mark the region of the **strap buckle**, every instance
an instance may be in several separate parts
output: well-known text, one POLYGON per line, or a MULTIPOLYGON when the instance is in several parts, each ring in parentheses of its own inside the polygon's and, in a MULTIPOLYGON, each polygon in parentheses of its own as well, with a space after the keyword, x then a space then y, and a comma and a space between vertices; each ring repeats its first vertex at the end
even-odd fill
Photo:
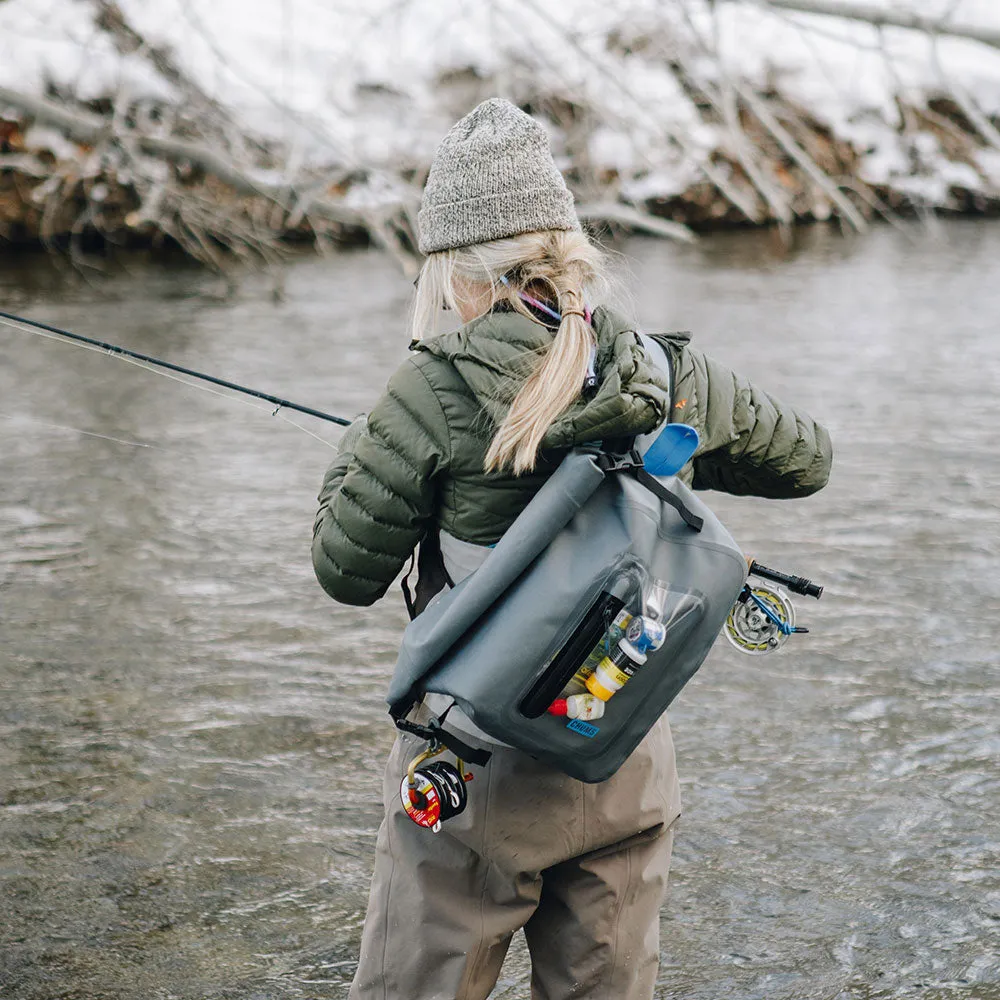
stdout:
POLYGON ((425 725, 412 722, 404 718, 392 715, 393 721, 397 729, 428 741, 432 747, 444 746, 460 759, 479 766, 485 766, 492 756, 491 752, 475 748, 451 732, 444 729, 442 724, 443 718, 432 717, 425 725))
POLYGON ((597 464, 602 471, 606 473, 629 471, 643 467, 643 458, 636 449, 632 448, 628 452, 618 453, 602 452, 597 459, 597 464))
POLYGON ((699 533, 705 524, 703 518, 691 510, 682 498, 661 483, 645 469, 642 457, 634 447, 624 453, 612 453, 602 452, 597 458, 598 467, 606 474, 617 472, 628 474, 664 502, 674 508, 688 526, 699 533))

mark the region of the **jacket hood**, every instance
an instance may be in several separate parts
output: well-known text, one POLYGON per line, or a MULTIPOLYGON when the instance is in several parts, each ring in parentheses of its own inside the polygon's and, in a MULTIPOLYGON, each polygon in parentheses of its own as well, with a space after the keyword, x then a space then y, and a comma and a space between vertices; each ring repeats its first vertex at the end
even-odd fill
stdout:
MULTIPOLYGON (((542 442, 542 448, 564 449, 585 443, 646 433, 662 422, 669 408, 668 385, 665 376, 649 363, 633 327, 615 312, 602 306, 592 314, 597 348, 596 369, 600 379, 597 389, 580 398, 552 423, 542 442)), ((554 331, 515 312, 492 312, 474 320, 457 331, 414 343, 413 349, 430 353, 451 362, 495 425, 505 418, 512 400, 553 339, 554 331)))

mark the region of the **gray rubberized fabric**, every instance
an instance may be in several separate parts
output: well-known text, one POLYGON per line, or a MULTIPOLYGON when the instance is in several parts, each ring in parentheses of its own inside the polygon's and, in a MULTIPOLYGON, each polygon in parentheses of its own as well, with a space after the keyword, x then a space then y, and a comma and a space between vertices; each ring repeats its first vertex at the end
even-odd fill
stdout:
POLYGON ((570 453, 477 571, 430 606, 407 627, 387 699, 396 712, 428 691, 450 696, 475 725, 494 738, 515 746, 585 782, 603 781, 617 770, 704 660, 744 583, 748 564, 723 525, 695 495, 674 478, 664 480, 706 524, 700 533, 689 528, 672 508, 625 474, 603 474, 593 453, 581 449, 570 453), (589 607, 637 573, 666 582, 677 617, 668 621, 667 641, 609 702, 604 719, 584 728, 545 713, 529 719, 520 708, 589 607))
POLYGON ((383 789, 386 815, 378 834, 375 871, 362 940, 359 967, 348 1000, 484 1000, 493 989, 513 933, 523 926, 532 960, 532 998, 542 1000, 651 1000, 659 956, 659 916, 668 874, 674 823, 680 812, 680 794, 670 730, 663 717, 613 778, 598 785, 584 784, 515 750, 496 749, 488 766, 476 769, 466 812, 447 821, 437 835, 415 825, 404 815, 399 794, 407 762, 425 746, 419 739, 401 733, 388 761, 383 789))
POLYGON ((579 510, 604 480, 604 473, 598 468, 594 454, 579 453, 567 457, 555 474, 545 483, 477 571, 445 594, 407 627, 387 697, 390 705, 403 700, 429 669, 440 662, 463 636, 497 600, 536 557, 545 550, 554 536, 579 510))

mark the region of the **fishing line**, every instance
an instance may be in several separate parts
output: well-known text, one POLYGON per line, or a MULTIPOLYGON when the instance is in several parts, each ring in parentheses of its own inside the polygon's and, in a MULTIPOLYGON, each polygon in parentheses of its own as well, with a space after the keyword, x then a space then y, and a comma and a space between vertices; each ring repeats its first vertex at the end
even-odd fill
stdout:
POLYGON ((19 414, 12 414, 0 412, 0 419, 10 420, 15 423, 23 422, 48 428, 97 438, 120 444, 157 450, 163 450, 160 446, 128 439, 120 438, 66 425, 58 424, 19 414))
MULTIPOLYGON (((295 410, 343 426, 349 425, 352 421, 277 396, 115 345, 77 334, 43 323, 0 311, 0 322, 15 329, 51 339, 70 343, 95 352, 114 356, 156 374, 227 399, 240 399, 224 392, 189 381, 170 371, 239 393, 275 404, 272 416, 276 416, 331 448, 336 446, 280 412, 284 409, 295 410)), ((258 410, 266 408, 246 400, 239 401, 258 410)))

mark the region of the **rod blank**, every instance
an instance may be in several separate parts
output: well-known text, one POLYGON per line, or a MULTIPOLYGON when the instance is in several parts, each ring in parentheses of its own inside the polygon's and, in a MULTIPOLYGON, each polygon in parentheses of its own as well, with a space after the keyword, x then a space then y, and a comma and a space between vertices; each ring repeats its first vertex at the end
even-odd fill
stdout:
POLYGON ((1 311, 0 317, 19 323, 38 328, 65 338, 105 350, 110 353, 134 359, 185 375, 275 404, 280 409, 288 409, 303 413, 343 426, 349 426, 350 420, 264 392, 125 348, 64 330, 44 323, 1 311))

